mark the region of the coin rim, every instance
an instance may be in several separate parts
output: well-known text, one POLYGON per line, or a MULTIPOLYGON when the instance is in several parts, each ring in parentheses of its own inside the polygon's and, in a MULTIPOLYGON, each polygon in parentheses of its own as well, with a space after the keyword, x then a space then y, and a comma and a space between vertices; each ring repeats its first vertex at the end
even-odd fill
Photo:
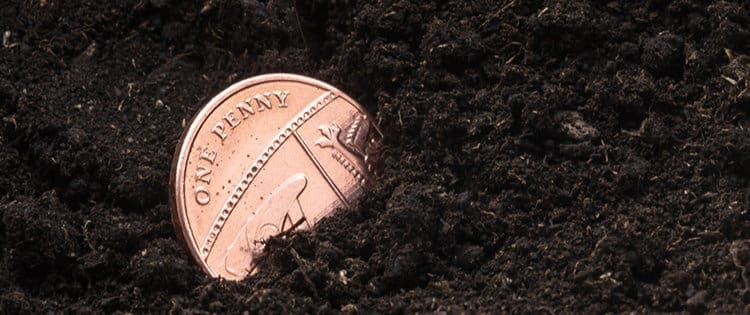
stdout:
MULTIPOLYGON (((183 131, 179 141, 176 146, 175 153, 173 157, 170 176, 169 201, 172 223, 179 241, 206 273, 215 278, 221 276, 209 267, 207 262, 203 261, 198 250, 197 242, 189 229, 189 222, 187 218, 184 189, 178 189, 185 186, 185 165, 199 130, 204 125, 195 123, 199 121, 204 122, 209 115, 228 98, 244 89, 261 84, 274 81, 289 81, 302 83, 328 90, 343 98, 363 113, 372 117, 367 110, 349 96, 333 86, 320 80, 296 74, 282 73, 270 73, 251 77, 238 82, 223 90, 206 103, 191 119, 187 128, 183 131), (183 169, 184 171, 178 173, 178 169, 183 169)), ((382 133, 377 125, 373 124, 380 134, 382 133)))

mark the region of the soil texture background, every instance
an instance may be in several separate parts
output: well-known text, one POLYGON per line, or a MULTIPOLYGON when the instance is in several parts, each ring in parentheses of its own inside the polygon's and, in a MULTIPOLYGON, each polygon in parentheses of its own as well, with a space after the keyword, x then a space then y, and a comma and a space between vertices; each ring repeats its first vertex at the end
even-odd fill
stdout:
POLYGON ((750 312, 750 118, 750 4, 746 1, 540 1, 302 0, 110 1, 7 0, 0 3, 0 256, 0 314, 71 311, 76 313, 147 312, 314 313, 511 312, 536 313, 669 312, 750 312), (385 153, 377 185, 355 209, 341 210, 310 231, 270 240, 262 273, 239 283, 208 279, 176 240, 167 205, 170 163, 183 126, 213 95, 243 78, 270 72, 298 73, 327 81, 348 93, 374 114, 385 134, 385 153))

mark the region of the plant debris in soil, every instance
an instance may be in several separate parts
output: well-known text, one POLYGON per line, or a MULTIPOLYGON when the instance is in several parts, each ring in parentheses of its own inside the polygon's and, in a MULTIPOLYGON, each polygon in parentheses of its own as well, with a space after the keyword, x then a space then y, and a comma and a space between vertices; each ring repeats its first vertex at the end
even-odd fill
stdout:
POLYGON ((83 312, 216 312, 311 313, 514 312, 589 313, 612 312, 750 312, 750 188, 750 4, 745 1, 569 1, 461 1, 379 0, 369 1, 227 0, 177 1, 173 0, 89 1, 7 1, 0 6, 0 245, 0 313, 83 312), (386 145, 379 183, 355 209, 341 210, 311 230, 269 240, 262 272, 241 282, 227 282, 206 277, 177 242, 170 221, 167 187, 172 153, 187 120, 215 94, 242 78, 270 72, 300 73, 327 81, 349 93, 373 114, 385 133, 386 145))

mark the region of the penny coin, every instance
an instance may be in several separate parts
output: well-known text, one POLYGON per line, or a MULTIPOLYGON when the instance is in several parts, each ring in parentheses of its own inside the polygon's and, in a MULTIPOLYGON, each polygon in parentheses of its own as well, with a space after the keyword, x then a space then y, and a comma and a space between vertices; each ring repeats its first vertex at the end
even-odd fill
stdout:
POLYGON ((383 135, 368 113, 355 101, 334 87, 312 78, 289 74, 270 74, 250 78, 232 85, 209 101, 197 114, 185 131, 177 148, 171 171, 170 194, 172 217, 178 235, 200 266, 211 276, 239 281, 254 272, 266 238, 286 231, 309 228, 336 209, 349 207, 359 199, 371 176, 383 135))

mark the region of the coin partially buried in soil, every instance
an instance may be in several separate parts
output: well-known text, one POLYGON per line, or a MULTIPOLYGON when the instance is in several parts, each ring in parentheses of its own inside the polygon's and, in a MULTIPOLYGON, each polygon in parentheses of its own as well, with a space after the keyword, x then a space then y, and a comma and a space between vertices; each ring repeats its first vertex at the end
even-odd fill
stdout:
POLYGON ((178 234, 201 267, 211 276, 239 280, 254 272, 257 258, 263 248, 262 241, 273 235, 295 228, 309 228, 338 207, 347 207, 356 202, 370 179, 382 138, 381 132, 361 106, 336 88, 315 79, 291 74, 269 74, 250 78, 232 85, 209 101, 192 120, 178 145, 172 167, 170 187, 172 218, 178 234))

